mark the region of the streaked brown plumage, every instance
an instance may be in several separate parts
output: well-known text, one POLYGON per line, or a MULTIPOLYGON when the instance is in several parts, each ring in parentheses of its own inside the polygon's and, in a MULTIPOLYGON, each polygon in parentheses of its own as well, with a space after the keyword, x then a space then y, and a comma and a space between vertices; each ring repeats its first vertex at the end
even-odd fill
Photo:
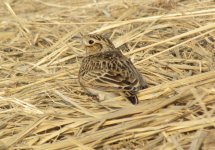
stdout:
POLYGON ((124 96, 133 104, 138 104, 138 99, 136 95, 138 91, 147 87, 147 86, 143 79, 141 75, 136 69, 130 60, 119 51, 108 38, 106 38, 100 35, 95 34, 93 35, 86 35, 82 37, 82 40, 86 50, 86 56, 83 60, 79 72, 79 80, 80 84, 84 89, 90 93, 97 95, 99 91, 119 94, 124 96))

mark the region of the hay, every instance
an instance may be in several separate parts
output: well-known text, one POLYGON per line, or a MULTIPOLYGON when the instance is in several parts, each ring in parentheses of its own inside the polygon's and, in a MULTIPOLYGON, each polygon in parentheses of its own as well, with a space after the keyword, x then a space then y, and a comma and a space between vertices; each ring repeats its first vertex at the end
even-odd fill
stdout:
POLYGON ((202 148, 206 150, 215 148, 211 139, 214 139, 215 113, 215 33, 215 2, 211 0, 197 1, 193 0, 185 1, 176 0, 132 1, 118 1, 114 0, 106 1, 90 1, 86 0, 76 1, 66 0, 62 1, 58 0, 47 1, 39 0, 24 0, 20 1, 12 0, 6 0, 0 7, 0 89, 0 149, 37 149, 41 150, 68 149, 84 149, 88 150, 97 149, 156 149, 175 149, 180 150, 187 149, 192 150, 202 148), (140 105, 134 106, 120 97, 100 102, 95 101, 84 93, 77 81, 77 74, 84 51, 81 46, 79 41, 75 39, 79 32, 86 33, 99 33, 111 37, 116 47, 118 47, 129 57, 144 76, 150 88, 144 90, 139 93, 140 105))

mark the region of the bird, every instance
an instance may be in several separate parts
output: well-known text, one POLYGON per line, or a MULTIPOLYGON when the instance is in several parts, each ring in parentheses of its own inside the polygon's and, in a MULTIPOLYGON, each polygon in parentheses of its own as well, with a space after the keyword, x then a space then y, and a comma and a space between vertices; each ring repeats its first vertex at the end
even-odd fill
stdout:
POLYGON ((82 43, 86 52, 85 56, 82 60, 79 71, 78 78, 81 87, 89 94, 93 96, 97 96, 100 100, 104 100, 108 98, 112 98, 116 96, 120 95, 124 97, 128 100, 134 105, 138 104, 139 102, 137 95, 138 91, 144 89, 148 87, 142 76, 135 67, 129 58, 128 58, 118 49, 114 45, 110 39, 102 35, 98 34, 89 34, 85 35, 81 35, 82 43))

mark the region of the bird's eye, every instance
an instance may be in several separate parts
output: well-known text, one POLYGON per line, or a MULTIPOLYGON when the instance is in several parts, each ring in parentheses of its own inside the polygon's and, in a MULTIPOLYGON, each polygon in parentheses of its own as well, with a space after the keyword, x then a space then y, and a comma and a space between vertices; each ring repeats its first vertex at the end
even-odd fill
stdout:
POLYGON ((93 40, 89 40, 88 42, 89 44, 93 44, 95 42, 93 40))

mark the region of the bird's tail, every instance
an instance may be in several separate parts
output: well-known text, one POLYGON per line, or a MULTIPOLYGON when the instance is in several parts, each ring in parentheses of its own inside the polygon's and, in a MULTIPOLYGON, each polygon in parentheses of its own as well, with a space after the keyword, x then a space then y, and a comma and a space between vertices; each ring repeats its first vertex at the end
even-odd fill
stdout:
POLYGON ((139 102, 138 98, 136 94, 133 94, 129 92, 126 92, 125 94, 127 99, 134 105, 138 104, 139 102))

